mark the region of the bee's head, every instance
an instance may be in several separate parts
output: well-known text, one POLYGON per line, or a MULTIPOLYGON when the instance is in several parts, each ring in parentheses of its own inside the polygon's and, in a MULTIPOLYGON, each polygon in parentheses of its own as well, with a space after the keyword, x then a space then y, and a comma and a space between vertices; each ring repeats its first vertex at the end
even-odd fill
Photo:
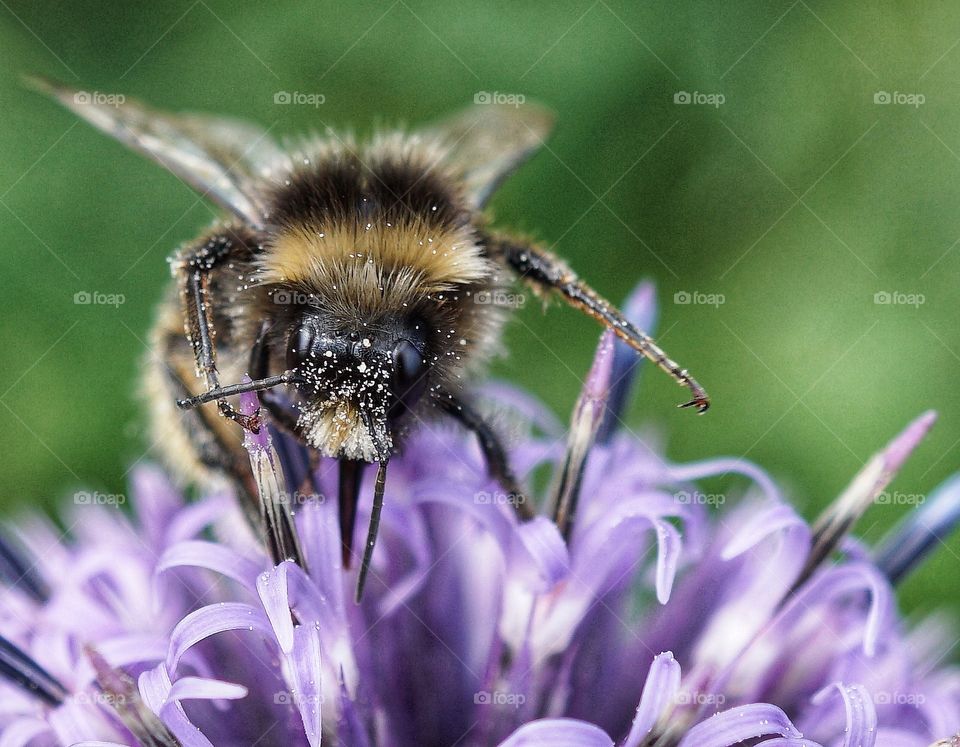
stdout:
POLYGON ((426 357, 426 326, 419 320, 396 321, 390 324, 343 323, 316 309, 307 309, 293 322, 286 342, 286 363, 299 377, 298 389, 302 398, 300 424, 311 446, 328 456, 374 462, 389 458, 398 421, 418 404, 428 386, 429 366, 426 357))

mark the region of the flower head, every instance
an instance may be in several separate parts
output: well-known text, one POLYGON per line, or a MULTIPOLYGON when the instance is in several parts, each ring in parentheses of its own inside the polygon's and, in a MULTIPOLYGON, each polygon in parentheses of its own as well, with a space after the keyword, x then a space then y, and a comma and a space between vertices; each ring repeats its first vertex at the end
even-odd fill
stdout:
MULTIPOLYGON (((353 574, 342 569, 334 463, 322 462, 308 495, 283 493, 293 511, 305 567, 286 561, 274 567, 227 491, 188 504, 155 467, 135 472, 131 516, 103 506, 82 506, 66 518, 69 540, 45 520, 33 517, 14 526, 15 541, 0 545, 0 578, 6 578, 0 622, 0 744, 283 745, 429 745, 723 747, 736 744, 925 747, 960 731, 960 674, 940 661, 951 639, 933 622, 908 631, 896 612, 892 587, 957 520, 960 480, 949 481, 876 552, 846 537, 851 525, 886 486, 934 418, 924 414, 865 466, 839 501, 812 527, 802 520, 763 471, 743 459, 714 459, 686 465, 669 464, 648 442, 616 427, 635 361, 605 335, 567 432, 525 394, 498 385, 485 391, 512 438, 512 460, 519 474, 554 473, 553 500, 530 522, 520 522, 499 486, 485 476, 481 453, 465 435, 430 427, 414 432, 404 454, 392 461, 380 537, 362 605, 352 603, 353 574), (699 491, 699 479, 739 473, 750 482, 737 501, 699 491)), ((267 436, 247 442, 265 485, 280 475, 275 445, 267 436)), ((653 316, 652 289, 644 286, 634 298, 633 314, 653 316)))

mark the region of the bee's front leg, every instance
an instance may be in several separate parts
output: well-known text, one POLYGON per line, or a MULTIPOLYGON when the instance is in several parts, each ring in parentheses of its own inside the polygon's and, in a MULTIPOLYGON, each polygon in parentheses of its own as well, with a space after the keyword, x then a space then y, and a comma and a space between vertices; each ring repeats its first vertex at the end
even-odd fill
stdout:
POLYGON ((251 415, 241 413, 219 396, 222 392, 216 363, 214 314, 218 299, 213 297, 211 279, 214 272, 228 261, 245 259, 240 254, 249 254, 246 244, 231 236, 220 234, 204 240, 182 254, 176 266, 176 270, 184 320, 185 333, 195 355, 197 375, 204 379, 208 390, 203 396, 218 400, 218 413, 236 422, 245 429, 257 433, 262 423, 259 411, 251 415))
POLYGON ((660 348, 651 337, 631 323, 615 306, 602 297, 572 271, 562 260, 546 249, 507 237, 484 235, 483 239, 490 257, 515 273, 526 285, 544 294, 555 292, 571 306, 592 317, 612 331, 621 339, 656 365, 689 391, 691 399, 678 407, 697 409, 698 414, 704 412, 710 407, 710 399, 703 387, 660 348))

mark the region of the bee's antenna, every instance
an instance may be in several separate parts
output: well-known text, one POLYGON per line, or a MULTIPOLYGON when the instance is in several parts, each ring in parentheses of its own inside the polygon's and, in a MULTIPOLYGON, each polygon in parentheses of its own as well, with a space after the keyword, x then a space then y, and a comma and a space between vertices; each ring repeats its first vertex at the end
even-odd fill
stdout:
POLYGON ((364 549, 362 562, 359 572, 355 600, 358 604, 361 600, 369 570, 373 552, 376 542, 378 532, 383 501, 388 460, 384 459, 379 464, 376 480, 374 497, 367 537, 364 549))
POLYGON ((177 400, 177 406, 183 410, 191 409, 210 402, 246 392, 260 391, 284 384, 297 383, 303 380, 292 370, 288 370, 279 375, 228 386, 214 388, 200 395, 188 398, 177 400))

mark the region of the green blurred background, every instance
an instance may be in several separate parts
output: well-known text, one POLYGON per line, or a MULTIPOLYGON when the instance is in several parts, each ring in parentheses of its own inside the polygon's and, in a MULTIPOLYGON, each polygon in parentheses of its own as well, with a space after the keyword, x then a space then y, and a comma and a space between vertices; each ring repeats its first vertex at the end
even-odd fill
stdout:
MULTIPOLYGON (((716 404, 705 418, 672 408, 684 394, 663 376, 648 374, 628 420, 660 431, 669 456, 680 461, 722 454, 745 456, 769 469, 811 519, 890 436, 925 408, 938 408, 942 420, 890 489, 923 496, 960 466, 958 281, 960 261, 960 8, 939 2, 626 2, 622 0, 535 2, 232 3, 210 0, 151 3, 0 1, 0 268, 4 280, 0 303, 0 421, 3 437, 4 511, 28 505, 53 506, 78 487, 122 492, 130 465, 143 457, 142 416, 134 395, 154 305, 168 277, 166 256, 210 221, 215 213, 176 179, 97 133, 19 82, 21 73, 43 73, 89 91, 122 92, 171 110, 203 110, 250 118, 283 135, 373 123, 422 122, 471 104, 477 91, 519 94, 555 109, 559 125, 550 146, 508 183, 492 204, 498 223, 531 232, 552 245, 609 297, 620 300, 643 275, 656 279, 662 303, 660 342, 707 386, 716 404), (278 90, 324 95, 322 106, 274 105, 278 90), (74 304, 81 291, 124 294, 120 307, 74 304)), ((565 419, 596 344, 597 328, 570 310, 526 305, 507 332, 511 356, 496 365, 496 374, 532 388, 565 419)), ((902 588, 905 605, 919 613, 950 602, 960 609, 960 547, 954 537, 902 588)), ((910 506, 877 505, 860 524, 859 534, 876 541, 910 506)))

